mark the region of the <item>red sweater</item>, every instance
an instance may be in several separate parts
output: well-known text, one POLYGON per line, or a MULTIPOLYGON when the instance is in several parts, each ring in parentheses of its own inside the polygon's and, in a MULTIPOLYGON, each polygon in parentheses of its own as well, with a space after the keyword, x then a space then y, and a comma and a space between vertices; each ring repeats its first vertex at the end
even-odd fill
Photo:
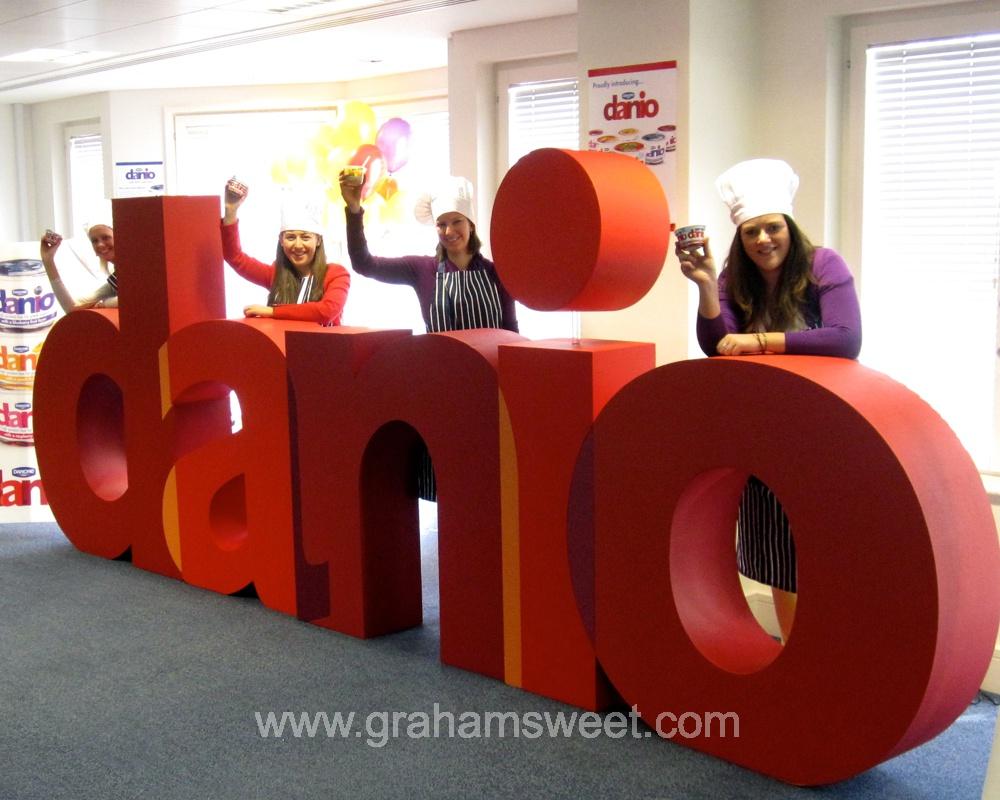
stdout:
MULTIPOLYGON (((273 306, 274 318, 315 322, 321 325, 339 325, 347 298, 350 282, 350 275, 344 267, 335 263, 328 263, 322 299, 298 304, 283 304, 273 306)), ((276 268, 275 264, 268 265, 249 256, 242 251, 237 222, 231 225, 220 225, 224 259, 242 277, 263 287, 270 288, 273 281, 276 268)))

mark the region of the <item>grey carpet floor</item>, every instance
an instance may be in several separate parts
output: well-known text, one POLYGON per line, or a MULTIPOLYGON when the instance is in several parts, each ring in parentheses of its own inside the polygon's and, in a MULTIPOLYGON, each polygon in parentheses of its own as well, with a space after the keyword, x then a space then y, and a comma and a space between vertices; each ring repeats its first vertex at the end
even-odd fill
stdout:
POLYGON ((364 714, 394 710, 431 712, 435 703, 444 711, 572 712, 570 708, 477 675, 440 665, 437 655, 436 564, 434 530, 425 531, 426 624, 422 628, 363 642, 268 611, 252 598, 219 596, 132 567, 78 553, 52 524, 0 525, 0 800, 158 798, 240 799, 273 798, 642 798, 653 800, 795 799, 980 800, 997 710, 988 699, 974 705, 936 740, 846 782, 810 790, 791 787, 667 741, 630 738, 392 738, 379 747, 381 722, 361 736, 261 736, 254 712, 293 711, 364 714))

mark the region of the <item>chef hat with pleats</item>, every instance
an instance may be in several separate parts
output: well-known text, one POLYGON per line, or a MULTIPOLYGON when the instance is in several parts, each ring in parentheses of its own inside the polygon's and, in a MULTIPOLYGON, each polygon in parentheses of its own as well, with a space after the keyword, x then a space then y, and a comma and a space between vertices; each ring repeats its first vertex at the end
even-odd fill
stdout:
POLYGON ((281 224, 280 231, 297 230, 322 235, 323 231, 321 205, 312 198, 299 192, 285 191, 281 200, 281 224))
POLYGON ((793 200, 799 184, 799 178, 786 161, 772 159, 754 159, 738 163, 722 174, 716 181, 716 187, 722 199, 729 208, 732 222, 738 226, 750 219, 767 214, 779 213, 792 216, 793 200))
POLYGON ((439 217, 443 214, 451 212, 457 212, 463 215, 475 225, 475 215, 473 201, 473 188, 471 183, 463 177, 451 176, 428 191, 420 195, 415 205, 414 212, 416 219, 423 224, 434 225, 439 217))

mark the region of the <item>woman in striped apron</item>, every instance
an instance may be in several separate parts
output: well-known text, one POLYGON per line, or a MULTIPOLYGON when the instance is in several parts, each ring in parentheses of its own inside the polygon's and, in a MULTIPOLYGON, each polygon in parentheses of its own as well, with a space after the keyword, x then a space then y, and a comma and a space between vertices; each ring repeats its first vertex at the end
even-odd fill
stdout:
MULTIPOLYGON (((719 178, 716 185, 737 227, 722 274, 717 277, 708 241, 676 245, 682 273, 696 284, 699 290, 698 339, 705 354, 729 356, 781 353, 857 358, 861 343, 861 318, 852 276, 843 259, 834 250, 813 246, 792 218, 792 201, 800 181, 789 165, 781 160, 759 159, 738 163, 719 178)), ((773 492, 754 475, 750 477, 743 492, 738 515, 737 562, 741 574, 771 586, 783 640, 787 640, 794 616, 797 587, 795 549, 787 518, 773 492)))
MULTIPOLYGON (((427 331, 432 333, 477 328, 501 328, 518 332, 514 301, 500 282, 493 263, 481 254, 481 242, 477 236, 471 184, 465 179, 452 177, 420 197, 414 212, 420 222, 437 227, 438 241, 435 256, 414 255, 390 258, 374 256, 369 252, 363 226, 362 184, 355 176, 345 172, 340 175, 341 192, 345 202, 347 245, 352 267, 358 274, 388 283, 409 285, 415 290, 427 331)), ((436 499, 429 459, 426 455, 420 457, 424 466, 418 469, 417 489, 423 499, 436 499)))

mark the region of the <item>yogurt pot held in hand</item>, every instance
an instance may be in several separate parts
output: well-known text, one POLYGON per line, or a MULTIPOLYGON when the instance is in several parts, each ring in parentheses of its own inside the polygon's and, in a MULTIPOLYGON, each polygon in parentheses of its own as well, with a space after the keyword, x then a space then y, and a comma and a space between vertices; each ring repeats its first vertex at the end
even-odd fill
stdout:
POLYGON ((706 238, 705 234, 706 230, 704 225, 690 225, 675 229, 674 233, 677 246, 685 249, 704 245, 706 238))
POLYGON ((232 201, 238 200, 246 197, 249 188, 243 183, 239 181, 236 177, 232 177, 226 184, 225 191, 232 201))
POLYGON ((359 186, 363 184, 365 179, 366 169, 365 165, 347 165, 342 170, 342 174, 344 182, 350 185, 359 186))

